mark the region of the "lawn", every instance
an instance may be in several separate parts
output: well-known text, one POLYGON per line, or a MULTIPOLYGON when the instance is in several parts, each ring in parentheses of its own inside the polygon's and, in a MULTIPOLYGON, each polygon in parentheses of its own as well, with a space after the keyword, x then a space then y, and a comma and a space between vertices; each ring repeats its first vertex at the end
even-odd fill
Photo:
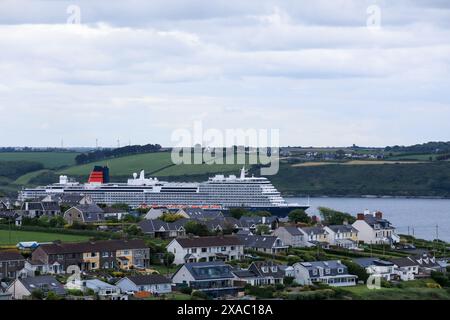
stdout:
POLYGON ((27 185, 32 178, 36 177, 41 174, 47 172, 51 171, 47 169, 42 169, 44 170, 41 170, 30 172, 21 176, 14 181, 14 184, 19 185, 27 185))
POLYGON ((34 161, 42 163, 45 168, 51 169, 58 168, 64 166, 75 165, 75 158, 78 153, 74 152, 2 152, 0 155, 0 161, 34 161))
POLYGON ((19 242, 26 241, 49 242, 56 240, 59 240, 65 242, 78 242, 85 241, 89 240, 89 236, 78 235, 74 235, 51 233, 40 232, 24 231, 20 231, 12 230, 10 235, 9 230, 0 230, 0 245, 14 245, 19 242))

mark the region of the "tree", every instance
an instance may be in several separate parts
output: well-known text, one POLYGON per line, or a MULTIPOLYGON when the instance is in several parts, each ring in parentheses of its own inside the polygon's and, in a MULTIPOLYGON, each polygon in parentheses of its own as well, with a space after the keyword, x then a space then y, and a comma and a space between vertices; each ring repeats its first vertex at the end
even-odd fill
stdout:
POLYGON ((325 223, 331 225, 340 225, 344 224, 344 222, 351 224, 356 221, 356 218, 348 213, 342 212, 328 208, 324 207, 320 207, 318 208, 324 222, 325 223))
POLYGON ((305 211, 301 209, 295 209, 288 214, 288 218, 290 222, 297 223, 310 223, 311 221, 311 219, 305 211))
POLYGON ((44 294, 42 290, 38 289, 31 291, 31 295, 32 299, 37 300, 43 300, 44 296, 44 294))
POLYGON ((355 263, 348 260, 343 260, 342 263, 347 266, 348 270, 348 273, 354 275, 358 276, 358 280, 366 282, 369 277, 369 276, 366 271, 366 269, 362 267, 355 263))
POLYGON ((171 223, 169 222, 174 222, 183 218, 183 216, 178 214, 174 214, 166 212, 159 217, 160 221, 161 220, 165 222, 171 223))
POLYGON ((199 236, 206 236, 210 235, 210 233, 206 225, 202 223, 194 221, 189 221, 184 225, 187 234, 193 234, 199 236))
POLYGON ((62 216, 54 216, 56 217, 52 217, 48 222, 49 226, 53 228, 63 228, 66 223, 66 222, 62 216))
POLYGON ((270 233, 270 229, 269 226, 262 224, 261 224, 256 227, 256 234, 259 235, 266 235, 270 233))
POLYGON ((231 209, 230 210, 230 214, 233 218, 238 219, 239 219, 243 216, 247 214, 247 210, 246 210, 242 208, 233 208, 231 209))

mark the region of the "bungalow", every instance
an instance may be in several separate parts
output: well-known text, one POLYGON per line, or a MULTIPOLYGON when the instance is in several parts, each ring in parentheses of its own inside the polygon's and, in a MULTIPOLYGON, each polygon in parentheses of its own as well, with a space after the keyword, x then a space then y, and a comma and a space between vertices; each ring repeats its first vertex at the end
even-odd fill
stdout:
POLYGON ((8 251, 2 250, 0 253, 0 279, 9 278, 16 278, 18 272, 24 268, 25 264, 25 260, 23 256, 19 252, 15 251, 7 250, 8 251))
POLYGON ((46 296, 50 291, 60 296, 65 296, 66 292, 63 285, 56 280, 53 276, 46 275, 44 276, 19 278, 12 282, 7 289, 6 292, 12 294, 13 298, 19 300, 31 296, 34 291, 40 290, 46 296))
POLYGON ((54 201, 41 201, 38 200, 34 201, 25 201, 22 205, 20 211, 26 216, 30 218, 38 218, 43 215, 53 217, 51 216, 56 216, 61 214, 60 208, 58 202, 54 201))
POLYGON ((277 236, 255 235, 237 235, 246 249, 258 251, 266 253, 277 254, 282 252, 286 252, 289 247, 279 238, 277 236))
POLYGON ((86 291, 91 290, 98 295, 100 300, 126 300, 127 296, 121 294, 121 289, 117 286, 107 283, 97 279, 82 280, 78 280, 74 279, 75 280, 68 281, 65 286, 66 289, 79 290, 83 292, 88 292, 86 291))
POLYGON ((210 237, 205 237, 183 238, 173 239, 167 246, 167 251, 172 253, 175 255, 174 264, 180 264, 190 262, 210 261, 221 260, 229 261, 230 260, 240 260, 244 253, 244 246, 238 237, 234 236, 214 236, 210 237))
POLYGON ((379 276, 388 281, 392 280, 395 276, 396 272, 395 271, 395 266, 393 262, 381 260, 377 258, 357 258, 352 261, 365 269, 367 274, 379 276))
POLYGON ((397 258, 389 260, 394 264, 394 271, 399 278, 403 281, 407 281, 414 280, 416 275, 420 274, 419 273, 419 264, 415 261, 414 260, 409 258, 410 257, 407 257, 403 258, 397 258))
POLYGON ((348 274, 348 268, 338 260, 333 260, 329 261, 300 262, 293 265, 294 271, 295 283, 302 285, 311 285, 315 283, 324 283, 333 286, 354 286, 357 282, 357 276, 348 274))
POLYGON ((286 226, 282 227, 279 227, 272 233, 279 238, 287 245, 294 247, 308 247, 313 245, 307 241, 308 236, 303 230, 297 227, 293 226, 286 226))
POLYGON ((418 264, 419 269, 419 273, 424 274, 429 274, 433 271, 444 272, 446 269, 446 267, 439 263, 435 257, 425 253, 425 254, 420 255, 409 258, 411 259, 418 264))
POLYGON ((210 296, 215 297, 220 297, 226 295, 237 295, 239 288, 234 285, 235 277, 232 272, 232 267, 220 261, 214 261, 210 262, 188 263, 183 265, 176 271, 172 277, 172 282, 178 286, 176 287, 184 287, 189 286, 194 290, 198 290, 204 292, 210 296))
POLYGON ((285 276, 285 271, 280 268, 280 266, 270 261, 267 262, 260 261, 254 262, 246 269, 236 270, 232 272, 238 280, 243 281, 253 286, 266 285, 282 284, 285 276))
POLYGON ((161 275, 157 274, 148 275, 130 276, 121 279, 115 284, 123 291, 121 292, 130 293, 130 292, 134 293, 142 291, 149 292, 153 294, 166 294, 172 292, 172 287, 171 280, 161 275))
POLYGON ((147 219, 147 220, 140 221, 138 225, 142 232, 155 238, 161 238, 165 239, 172 238, 181 237, 186 235, 184 224, 189 220, 185 219, 181 219, 174 222, 165 222, 161 220, 157 219, 147 219))
POLYGON ((388 244, 392 245, 399 242, 400 240, 399 236, 395 233, 395 229, 388 220, 384 219, 382 212, 376 212, 372 214, 366 209, 365 213, 361 213, 357 214, 357 220, 353 223, 353 227, 358 230, 358 241, 371 244, 388 244))
POLYGON ((78 205, 71 208, 64 212, 64 218, 70 226, 75 222, 84 224, 85 223, 95 223, 102 222, 105 220, 104 216, 104 212, 102 208, 95 204, 85 204, 81 205, 78 205))
POLYGON ((59 243, 43 244, 33 251, 31 260, 47 266, 45 269, 50 271, 50 273, 66 273, 67 267, 74 265, 78 266, 82 271, 105 269, 122 269, 127 270, 135 268, 148 268, 150 257, 150 250, 145 244, 143 240, 106 240, 104 241, 73 243, 59 243))
POLYGON ((344 224, 342 225, 333 225, 325 226, 324 229, 326 231, 327 241, 330 245, 341 247, 348 249, 354 249, 358 248, 357 242, 358 240, 358 230, 351 225, 344 224))

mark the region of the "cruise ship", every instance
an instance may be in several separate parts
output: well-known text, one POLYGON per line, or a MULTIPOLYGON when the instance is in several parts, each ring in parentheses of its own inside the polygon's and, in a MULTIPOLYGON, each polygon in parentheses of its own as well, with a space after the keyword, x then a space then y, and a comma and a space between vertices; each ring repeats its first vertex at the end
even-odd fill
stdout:
POLYGON ((221 210, 225 211, 234 208, 242 208, 253 211, 267 211, 277 216, 284 217, 291 211, 295 209, 307 209, 310 205, 287 203, 280 193, 266 177, 247 177, 245 168, 241 169, 240 176, 231 175, 227 176, 221 175, 216 175, 203 182, 195 183, 181 182, 170 182, 160 181, 156 178, 146 178, 143 169, 140 174, 134 173, 132 178, 128 179, 127 183, 118 183, 110 182, 108 167, 96 166, 92 172, 87 183, 81 183, 74 181, 63 175, 59 177, 59 183, 32 188, 24 188, 19 193, 19 200, 34 199, 51 195, 73 194, 89 196, 96 203, 101 203, 109 205, 120 203, 125 203, 134 208, 141 207, 195 207, 221 210))

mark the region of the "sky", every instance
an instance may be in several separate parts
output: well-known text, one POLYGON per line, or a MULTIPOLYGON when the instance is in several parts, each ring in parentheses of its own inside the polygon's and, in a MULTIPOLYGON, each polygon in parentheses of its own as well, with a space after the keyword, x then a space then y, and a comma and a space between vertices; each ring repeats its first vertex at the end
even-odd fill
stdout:
POLYGON ((346 146, 354 144, 365 146, 407 145, 425 142, 450 140, 450 1, 441 0, 326 0, 245 0, 192 0, 72 1, 50 0, 44 1, 0 0, 0 146, 95 146, 96 138, 100 146, 155 143, 167 146, 174 146, 173 133, 180 129, 191 132, 195 123, 201 122, 203 128, 224 131, 230 129, 278 130, 282 146, 346 146))

